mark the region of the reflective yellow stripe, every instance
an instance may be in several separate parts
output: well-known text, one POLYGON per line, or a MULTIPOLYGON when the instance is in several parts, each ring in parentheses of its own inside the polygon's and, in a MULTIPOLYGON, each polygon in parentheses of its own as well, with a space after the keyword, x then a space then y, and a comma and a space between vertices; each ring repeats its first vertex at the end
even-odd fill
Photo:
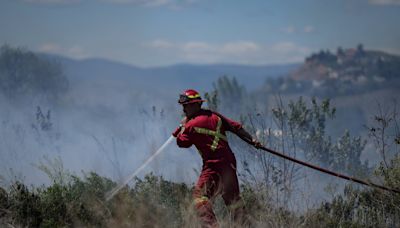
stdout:
MULTIPOLYGON (((215 137, 213 143, 211 147, 211 148, 213 151, 217 148, 220 137, 216 136, 215 137)), ((222 123, 221 119, 219 117, 216 130, 217 134, 218 132, 219 134, 220 130, 222 123)))
POLYGON ((200 94, 195 94, 197 95, 188 95, 187 97, 191 99, 200 97, 200 94))
POLYGON ((208 197, 204 196, 200 197, 194 199, 195 204, 198 204, 206 202, 209 200, 208 197))
POLYGON ((223 140, 227 141, 227 140, 226 136, 223 135, 218 132, 213 131, 208 129, 195 127, 195 131, 198 133, 205 134, 218 137, 223 139, 223 140))
POLYGON ((219 140, 222 139, 226 141, 228 141, 227 140, 226 136, 225 136, 220 133, 220 129, 222 125, 222 121, 220 117, 218 117, 218 121, 216 131, 214 131, 209 129, 196 127, 194 128, 197 133, 209 135, 214 136, 214 138, 213 142, 211 146, 211 150, 213 151, 217 148, 219 140))

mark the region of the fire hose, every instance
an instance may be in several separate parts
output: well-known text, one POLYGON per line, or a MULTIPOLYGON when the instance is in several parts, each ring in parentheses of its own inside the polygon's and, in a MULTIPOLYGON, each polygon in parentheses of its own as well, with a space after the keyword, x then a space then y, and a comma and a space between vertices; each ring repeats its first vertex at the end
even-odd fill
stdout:
MULTIPOLYGON (((286 155, 282 153, 276 151, 265 147, 261 145, 256 145, 249 139, 240 137, 245 141, 251 145, 255 146, 258 149, 265 151, 282 158, 310 168, 330 175, 347 180, 361 184, 366 186, 378 188, 383 190, 400 194, 400 190, 390 188, 370 182, 353 177, 352 177, 326 169, 314 165, 294 158, 286 155)), ((157 156, 165 149, 167 145, 171 143, 174 137, 170 135, 170 138, 151 156, 137 169, 129 176, 128 176, 124 182, 116 186, 116 187, 106 194, 106 201, 110 200, 125 186, 142 170, 157 156)))
POLYGON ((248 143, 254 146, 258 149, 265 151, 282 158, 310 168, 330 175, 347 180, 361 184, 366 186, 378 188, 383 190, 400 194, 400 190, 396 189, 394 189, 380 185, 353 177, 349 176, 326 169, 314 165, 294 158, 281 153, 263 146, 255 146, 253 142, 250 140, 245 138, 241 138, 244 140, 248 143))

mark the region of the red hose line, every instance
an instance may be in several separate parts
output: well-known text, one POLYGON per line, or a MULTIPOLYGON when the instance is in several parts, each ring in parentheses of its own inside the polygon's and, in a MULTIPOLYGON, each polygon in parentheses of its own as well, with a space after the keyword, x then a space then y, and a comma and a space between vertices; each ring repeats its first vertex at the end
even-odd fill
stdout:
MULTIPOLYGON (((268 148, 261 146, 263 147, 255 147, 262 150, 263 150, 280 157, 310 168, 330 175, 344 179, 351 181, 368 186, 373 187, 375 187, 384 190, 400 194, 400 190, 390 188, 370 182, 365 181, 354 177, 352 177, 326 169, 308 163, 291 157, 268 148)), ((247 139, 244 140, 253 145, 253 143, 247 139)))

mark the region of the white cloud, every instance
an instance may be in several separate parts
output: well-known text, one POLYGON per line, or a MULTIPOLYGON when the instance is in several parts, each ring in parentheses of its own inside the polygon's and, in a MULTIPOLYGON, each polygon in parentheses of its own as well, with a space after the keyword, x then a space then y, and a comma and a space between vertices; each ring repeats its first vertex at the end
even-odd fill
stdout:
POLYGON ((311 49, 310 48, 301 46, 291 42, 281 42, 274 44, 269 47, 269 51, 275 56, 277 61, 280 62, 296 62, 303 61, 305 56, 309 55, 311 53, 311 49))
POLYGON ((174 47, 174 44, 168 41, 162 39, 158 39, 156 40, 155 40, 149 43, 148 46, 153 48, 160 49, 165 49, 174 47))
POLYGON ((380 5, 400 5, 400 0, 369 0, 370 5, 371 4, 380 5))
MULTIPOLYGON (((112 4, 129 5, 134 5, 148 7, 165 7, 169 9, 175 10, 179 10, 184 8, 190 5, 197 3, 199 0, 92 0, 94 1, 103 2, 112 4)), ((38 4, 58 5, 69 4, 80 3, 86 0, 19 0, 27 3, 38 4)))
POLYGON ((147 1, 146 5, 145 3, 146 6, 155 7, 169 4, 171 2, 168 0, 150 0, 152 1, 147 1))
POLYGON ((295 27, 291 26, 287 26, 289 27, 282 28, 281 31, 288 34, 292 34, 295 33, 296 30, 295 27))
POLYGON ((289 26, 284 28, 279 29, 281 30, 281 32, 288 34, 294 34, 303 32, 306 33, 310 33, 314 31, 315 29, 314 27, 310 25, 307 25, 302 28, 297 28, 293 26, 289 26))
POLYGON ((53 5, 61 4, 59 5, 66 4, 73 4, 81 2, 81 0, 22 0, 23 2, 35 4, 55 4, 53 5))
MULTIPOLYGON (((137 60, 145 58, 152 61, 153 66, 155 60, 158 64, 165 65, 180 63, 208 64, 217 63, 251 64, 252 65, 285 63, 302 62, 307 55, 311 54, 311 49, 291 42, 281 42, 270 44, 264 44, 251 41, 232 41, 220 43, 213 43, 200 41, 175 42, 164 39, 157 39, 151 42, 143 43, 141 47, 136 47, 140 56, 136 56, 137 60)), ((113 59, 118 61, 129 62, 132 64, 144 64, 139 62, 131 62, 127 59, 132 58, 132 51, 129 55, 124 55, 124 50, 115 51, 105 50, 93 50, 89 52, 85 49, 79 46, 63 46, 56 43, 46 43, 39 46, 35 51, 64 56, 76 59, 81 59, 95 57, 113 59)))
POLYGON ((221 48, 221 52, 228 54, 239 55, 250 52, 255 52, 259 50, 260 50, 260 48, 256 43, 247 41, 241 41, 237 42, 232 42, 224 44, 221 48))
POLYGON ((303 31, 306 33, 310 33, 314 31, 314 27, 310 25, 308 25, 304 27, 303 31))
POLYGON ((295 51, 300 52, 307 52, 308 49, 301 47, 298 46, 291 42, 280 42, 271 46, 271 50, 275 52, 287 53, 295 51))
POLYGON ((38 52, 42 52, 44 53, 60 55, 70 57, 76 59, 81 59, 89 57, 89 56, 81 47, 77 46, 67 47, 63 47, 57 44, 51 43, 45 43, 38 47, 37 50, 38 52))
POLYGON ((218 55, 216 47, 212 45, 205 42, 191 41, 193 42, 187 42, 182 44, 178 44, 175 46, 179 49, 175 50, 177 55, 185 61, 203 63, 208 63, 218 61, 219 56, 218 55))
POLYGON ((255 54, 259 49, 258 45, 253 42, 247 41, 237 41, 233 42, 229 42, 221 44, 212 44, 204 42, 189 42, 176 46, 181 48, 178 53, 189 61, 192 61, 202 63, 229 62, 229 61, 238 62, 246 62, 246 56, 252 55, 251 53, 255 54))
POLYGON ((196 42, 188 42, 182 45, 181 44, 183 51, 188 52, 200 52, 211 51, 213 48, 208 43, 204 42, 200 42, 194 41, 196 42))
POLYGON ((150 48, 149 53, 156 52, 155 54, 166 53, 178 62, 188 62, 201 64, 212 63, 228 63, 251 64, 285 63, 303 61, 305 57, 311 53, 310 49, 306 47, 300 46, 290 42, 281 42, 269 45, 264 45, 251 41, 234 41, 223 43, 212 43, 197 41, 184 42, 182 43, 168 41, 159 39, 149 43, 152 45, 145 45, 145 47, 150 48))
POLYGON ((154 7, 166 5, 171 3, 171 0, 101 0, 101 1, 110 3, 119 4, 133 4, 146 6, 150 7, 154 7))

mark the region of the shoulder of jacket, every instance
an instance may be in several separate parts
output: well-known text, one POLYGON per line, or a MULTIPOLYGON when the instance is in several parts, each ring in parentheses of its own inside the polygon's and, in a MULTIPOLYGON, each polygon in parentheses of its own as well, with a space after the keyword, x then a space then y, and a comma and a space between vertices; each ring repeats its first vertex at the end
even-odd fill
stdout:
POLYGON ((204 110, 202 113, 197 115, 189 120, 188 121, 186 124, 186 126, 190 126, 195 125, 200 122, 204 121, 208 118, 203 118, 206 117, 211 117, 212 115, 212 113, 207 110, 204 110))
POLYGON ((212 111, 210 110, 212 114, 216 116, 221 119, 226 119, 224 118, 226 117, 221 114, 215 111, 212 111))

